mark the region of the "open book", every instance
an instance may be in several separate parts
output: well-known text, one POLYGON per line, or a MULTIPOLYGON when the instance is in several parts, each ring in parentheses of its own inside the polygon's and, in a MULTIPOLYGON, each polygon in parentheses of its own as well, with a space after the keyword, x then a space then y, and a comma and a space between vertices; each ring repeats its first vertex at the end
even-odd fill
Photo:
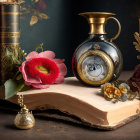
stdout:
MULTIPOLYGON (((111 130, 121 126, 128 122, 133 120, 140 116, 140 101, 138 100, 122 102, 115 103, 115 104, 110 101, 105 100, 103 96, 102 96, 100 92, 100 88, 87 87, 82 84, 74 77, 68 77, 70 78, 66 78, 64 83, 50 86, 51 87, 47 89, 37 90, 31 90, 23 92, 17 93, 19 94, 23 94, 24 96, 24 104, 26 104, 28 108, 32 110, 45 109, 56 109, 61 111, 75 116, 81 119, 82 121, 87 123, 94 127, 111 130)), ((15 96, 11 98, 8 100, 14 103, 17 103, 17 96, 15 96)))

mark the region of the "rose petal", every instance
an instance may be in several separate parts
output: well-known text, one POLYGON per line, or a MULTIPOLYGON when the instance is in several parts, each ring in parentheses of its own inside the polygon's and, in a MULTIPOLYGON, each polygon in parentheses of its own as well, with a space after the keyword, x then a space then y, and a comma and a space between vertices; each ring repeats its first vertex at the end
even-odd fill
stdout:
POLYGON ((25 69, 26 63, 29 61, 24 61, 22 64, 21 72, 22 72, 23 77, 25 81, 25 82, 32 83, 41 83, 41 80, 38 78, 34 78, 30 76, 26 73, 25 69))
POLYGON ((59 75, 61 75, 65 76, 67 73, 67 68, 65 64, 63 63, 59 64, 57 64, 57 65, 59 69, 59 75))
POLYGON ((63 63, 65 60, 66 59, 54 59, 53 61, 57 64, 63 63))
POLYGON ((31 84, 34 88, 43 89, 49 88, 50 85, 37 84, 31 84))
POLYGON ((29 82, 25 81, 25 85, 26 85, 30 86, 31 84, 31 82, 29 82))
POLYGON ((61 75, 60 74, 54 83, 59 84, 63 83, 64 81, 64 76, 61 75))
POLYGON ((25 81, 27 81, 27 78, 25 70, 25 65, 27 62, 28 61, 24 61, 22 64, 21 69, 22 74, 25 81))
POLYGON ((39 57, 49 58, 50 59, 54 59, 55 57, 55 53, 52 51, 45 51, 40 53, 39 52, 39 57))
POLYGON ((33 58, 38 58, 39 56, 40 55, 36 52, 34 51, 30 53, 29 53, 26 58, 26 60, 29 60, 33 58))
POLYGON ((37 83, 35 84, 40 83, 41 83, 41 80, 38 78, 32 78, 31 76, 27 75, 27 80, 26 80, 29 84, 29 82, 32 83, 37 83))

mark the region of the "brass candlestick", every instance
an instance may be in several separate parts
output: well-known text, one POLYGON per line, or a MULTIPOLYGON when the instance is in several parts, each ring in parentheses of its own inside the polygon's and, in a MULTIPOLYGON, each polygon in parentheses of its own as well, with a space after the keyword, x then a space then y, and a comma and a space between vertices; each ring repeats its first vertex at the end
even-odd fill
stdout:
POLYGON ((19 95, 18 98, 18 104, 19 104, 21 108, 20 112, 17 113, 19 114, 17 114, 15 119, 14 122, 15 126, 20 129, 29 129, 33 127, 34 127, 35 123, 35 120, 33 115, 32 112, 30 112, 27 108, 25 104, 24 106, 23 99, 23 95, 19 95))

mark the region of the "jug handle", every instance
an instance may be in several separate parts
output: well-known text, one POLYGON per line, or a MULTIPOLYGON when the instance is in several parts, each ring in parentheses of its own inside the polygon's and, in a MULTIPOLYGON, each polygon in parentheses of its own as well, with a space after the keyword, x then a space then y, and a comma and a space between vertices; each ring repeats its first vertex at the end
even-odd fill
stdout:
POLYGON ((121 25, 119 21, 117 21, 119 20, 114 17, 110 17, 108 18, 107 18, 105 23, 107 23, 107 21, 111 19, 116 21, 116 22, 118 26, 118 31, 116 35, 110 39, 110 42, 112 42, 112 41, 117 39, 120 34, 121 30, 121 25))

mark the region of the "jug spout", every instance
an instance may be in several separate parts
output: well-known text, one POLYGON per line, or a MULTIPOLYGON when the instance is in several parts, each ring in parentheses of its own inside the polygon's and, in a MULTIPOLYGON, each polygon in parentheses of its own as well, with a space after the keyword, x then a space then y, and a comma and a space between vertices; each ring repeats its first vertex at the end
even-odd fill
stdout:
POLYGON ((112 13, 100 12, 84 12, 86 13, 82 13, 78 14, 86 18, 87 19, 90 26, 90 30, 89 34, 106 34, 105 29, 105 23, 108 18, 116 14, 112 13))

